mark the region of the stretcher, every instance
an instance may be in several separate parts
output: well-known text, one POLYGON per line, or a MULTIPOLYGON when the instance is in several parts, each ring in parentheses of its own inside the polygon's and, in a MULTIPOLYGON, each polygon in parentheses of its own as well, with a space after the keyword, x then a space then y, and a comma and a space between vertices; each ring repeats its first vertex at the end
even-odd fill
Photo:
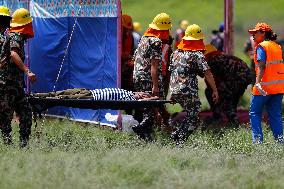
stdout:
POLYGON ((41 116, 42 112, 52 107, 61 106, 74 108, 87 109, 92 109, 94 110, 101 109, 124 110, 125 109, 147 108, 154 107, 160 107, 164 106, 165 103, 171 103, 171 101, 163 100, 140 100, 142 101, 136 100, 127 101, 113 100, 103 100, 81 99, 69 99, 51 98, 29 97, 27 97, 29 102, 31 105, 34 112, 39 114, 41 116))

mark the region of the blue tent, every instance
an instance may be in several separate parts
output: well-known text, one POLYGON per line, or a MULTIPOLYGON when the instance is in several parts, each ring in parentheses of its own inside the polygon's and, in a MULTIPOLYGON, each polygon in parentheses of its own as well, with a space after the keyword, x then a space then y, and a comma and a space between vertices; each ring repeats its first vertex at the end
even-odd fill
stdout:
MULTIPOLYGON (((75 0, 15 0, 2 0, 2 4, 6 5, 13 10, 17 8, 24 7, 29 9, 33 18, 33 25, 35 34, 34 38, 29 40, 26 50, 27 54, 26 61, 32 71, 37 75, 38 81, 34 84, 28 84, 28 90, 34 92, 47 92, 55 90, 61 90, 69 88, 82 88, 93 89, 120 86, 120 58, 120 39, 120 19, 121 9, 119 0, 87 0, 83 1, 75 0)), ((87 110, 59 107, 48 110, 49 115, 68 117, 75 120, 94 122, 99 122, 107 124, 112 124, 105 119, 105 113, 118 114, 118 111, 104 110, 87 110)))

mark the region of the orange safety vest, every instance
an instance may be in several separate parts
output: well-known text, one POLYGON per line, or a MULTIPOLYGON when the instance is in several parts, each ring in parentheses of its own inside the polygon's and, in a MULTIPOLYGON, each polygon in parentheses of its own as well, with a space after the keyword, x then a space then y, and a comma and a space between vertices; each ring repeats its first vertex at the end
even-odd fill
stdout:
MULTIPOLYGON (((266 53, 266 65, 264 73, 260 83, 262 87, 262 89, 268 93, 269 94, 283 94, 284 92, 284 65, 282 55, 282 51, 281 46, 276 43, 277 42, 269 41, 263 41, 257 46, 262 46, 264 49, 266 53)), ((257 75, 259 72, 256 50, 257 48, 256 46, 254 55, 255 69, 257 75)), ((261 95, 255 85, 253 88, 253 95, 261 95)))

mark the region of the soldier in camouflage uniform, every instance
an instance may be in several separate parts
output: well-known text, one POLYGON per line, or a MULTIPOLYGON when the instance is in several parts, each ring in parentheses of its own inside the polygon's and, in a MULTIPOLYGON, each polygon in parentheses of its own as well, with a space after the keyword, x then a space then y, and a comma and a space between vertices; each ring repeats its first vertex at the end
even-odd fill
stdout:
POLYGON ((200 111, 201 103, 198 94, 198 84, 197 75, 204 76, 206 80, 210 85, 213 91, 212 97, 216 102, 218 99, 218 93, 214 81, 212 74, 203 54, 204 48, 203 39, 203 35, 199 26, 195 24, 188 26, 188 27, 182 41, 178 46, 178 48, 172 55, 170 67, 169 69, 171 73, 170 88, 170 96, 171 100, 175 102, 180 104, 186 112, 186 116, 183 121, 173 126, 175 130, 171 136, 174 141, 179 145, 183 143, 192 132, 198 127, 199 123, 199 119, 198 115, 200 111))
POLYGON ((250 69, 245 62, 235 56, 223 54, 219 51, 212 45, 207 45, 205 55, 207 62, 210 67, 215 80, 219 95, 219 102, 216 104, 213 103, 212 95, 212 91, 210 88, 206 88, 205 93, 208 101, 210 105, 213 112, 213 121, 221 121, 222 115, 220 114, 224 113, 228 119, 233 125, 237 126, 239 122, 237 115, 237 106, 240 98, 244 93, 247 87, 252 81, 253 75, 250 69))
POLYGON ((7 95, 7 88, 6 86, 7 80, 10 76, 9 72, 10 68, 10 55, 11 57, 10 48, 10 42, 9 37, 7 33, 7 29, 9 28, 11 17, 10 18, 10 13, 8 8, 3 6, 0 6, 0 51, 1 49, 0 60, 0 128, 2 132, 2 135, 4 143, 7 144, 11 143, 11 140, 10 133, 5 131, 9 129, 10 128, 7 128, 9 124, 7 118, 6 113, 10 108, 8 102, 9 104, 9 95, 7 95))
MULTIPOLYGON (((162 70, 162 44, 169 42, 169 30, 171 27, 171 18, 165 13, 161 13, 156 16, 151 24, 150 24, 148 29, 143 36, 140 41, 134 55, 134 71, 133 75, 134 83, 134 87, 136 91, 144 91, 142 92, 152 91, 152 96, 158 96, 163 97, 162 70)), ((142 122, 133 128, 134 132, 137 133, 140 138, 148 140, 151 140, 151 131, 154 120, 154 112, 150 109, 144 109, 142 113, 143 117, 142 122)))
POLYGON ((10 36, 11 62, 9 63, 9 67, 7 80, 5 86, 5 100, 7 104, 6 108, 3 114, 6 117, 5 122, 2 127, 2 131, 6 137, 7 141, 11 141, 10 133, 12 130, 11 125, 11 121, 13 117, 13 113, 14 111, 18 114, 19 118, 20 126, 20 146, 23 147, 27 145, 31 131, 32 121, 32 113, 31 108, 26 98, 24 88, 25 88, 24 77, 25 72, 31 81, 35 81, 35 75, 23 64, 24 58, 25 60, 24 44, 27 39, 33 36, 31 23, 32 19, 29 15, 29 12, 25 9, 18 9, 13 15, 10 32, 10 36), (23 21, 22 18, 26 18, 23 21))

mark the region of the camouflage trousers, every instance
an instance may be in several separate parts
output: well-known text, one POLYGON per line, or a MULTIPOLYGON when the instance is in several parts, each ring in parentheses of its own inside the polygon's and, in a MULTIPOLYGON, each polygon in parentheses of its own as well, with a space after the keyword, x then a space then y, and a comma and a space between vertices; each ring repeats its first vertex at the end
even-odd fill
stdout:
POLYGON ((12 132, 11 122, 13 118, 13 115, 14 111, 16 112, 19 117, 20 127, 19 131, 20 135, 20 139, 21 145, 25 146, 27 143, 29 139, 30 133, 31 135, 32 117, 32 111, 30 106, 25 95, 24 89, 20 87, 1 85, 0 88, 0 130, 1 128, 3 138, 5 143, 11 143, 11 130, 12 132))
POLYGON ((200 98, 193 98, 195 99, 194 101, 192 97, 185 95, 172 95, 171 98, 174 102, 179 103, 186 112, 186 115, 184 119, 178 122, 174 125, 171 126, 176 130, 172 133, 171 138, 177 142, 178 143, 184 142, 193 131, 200 125, 199 114, 201 110, 201 104, 200 100, 196 100, 200 98))
MULTIPOLYGON (((151 141, 152 140, 151 135, 154 122, 155 113, 153 109, 151 108, 143 108, 141 109, 135 109, 135 116, 134 116, 136 120, 140 121, 140 122, 137 126, 133 127, 133 131, 141 138, 147 141, 151 141)), ((134 85, 135 91, 143 92, 147 92, 152 91, 152 83, 150 82, 135 82, 134 85)), ((160 90, 163 96, 163 89, 162 84, 159 84, 160 90)))

